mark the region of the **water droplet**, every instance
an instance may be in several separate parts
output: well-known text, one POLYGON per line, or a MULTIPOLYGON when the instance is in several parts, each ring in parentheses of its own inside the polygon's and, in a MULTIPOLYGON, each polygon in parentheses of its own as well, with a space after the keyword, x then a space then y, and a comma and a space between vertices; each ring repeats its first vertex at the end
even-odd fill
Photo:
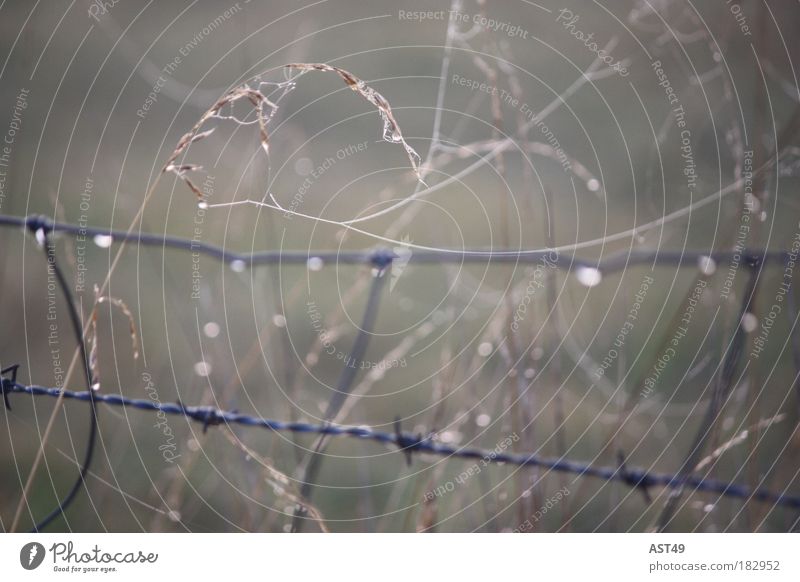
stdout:
POLYGON ((577 267, 575 274, 579 282, 583 285, 590 288, 599 285, 602 280, 602 274, 599 269, 591 267, 582 267, 577 267))
POLYGON ((203 377, 208 377, 211 373, 211 366, 209 362, 201 361, 194 364, 194 371, 198 376, 203 377))
POLYGON ((401 135, 398 131, 395 131, 391 133, 390 137, 391 141, 395 142, 399 142, 403 139, 401 135))
POLYGON ((588 190, 592 192, 597 192, 600 188, 600 183, 597 179, 593 178, 589 180, 588 180, 586 184, 588 190))
POLYGON ((540 347, 536 347, 531 350, 531 356, 534 361, 538 361, 539 360, 543 357, 544 353, 544 349, 540 347))
POLYGON ((308 353, 305 358, 305 361, 308 366, 313 366, 317 364, 319 359, 317 354, 313 353, 308 353))
POLYGON ((447 314, 442 310, 436 310, 432 316, 432 320, 435 325, 442 325, 448 321, 447 314))
POLYGON ((96 246, 100 248, 108 248, 112 245, 113 241, 113 236, 99 234, 94 236, 93 240, 96 246))
POLYGON ((204 325, 203 330, 204 334, 209 338, 215 338, 219 335, 220 331, 220 327, 217 323, 213 322, 209 322, 204 325))
POLYGON ((524 377, 527 379, 531 379, 535 376, 536 372, 535 369, 531 368, 527 368, 524 372, 524 377))
POLYGON ((181 518, 181 515, 178 511, 174 510, 170 510, 167 515, 168 519, 171 521, 176 522, 180 522, 181 518))
POLYGON ((240 273, 244 271, 246 267, 245 261, 238 259, 235 260, 231 261, 230 265, 231 269, 235 272, 240 273))
POLYGON ((277 314, 273 316, 272 321, 275 326, 279 328, 285 328, 287 323, 286 319, 283 315, 279 314, 277 314))
POLYGON ((203 201, 199 201, 201 202, 198 202, 198 208, 202 210, 204 210, 208 209, 209 206, 207 202, 203 201))
POLYGON ((483 357, 487 357, 493 352, 493 347, 492 343, 488 342, 482 342, 478 347, 478 354, 483 357))
POLYGON ((307 266, 310 271, 315 272, 321 271, 324 266, 324 262, 322 258, 318 257, 310 257, 307 261, 307 266))
POLYGON ((703 507, 703 511, 706 513, 710 513, 714 508, 715 507, 714 504, 707 504, 703 507))
POLYGON ((46 235, 44 230, 40 228, 35 231, 35 238, 38 244, 41 246, 45 244, 46 235))
POLYGON ((443 443, 450 444, 456 444, 461 441, 462 435, 460 432, 454 431, 445 431, 439 434, 440 439, 443 443))
POLYGON ((708 256, 701 256, 698 260, 698 266, 700 270, 704 275, 708 276, 712 275, 716 271, 717 265, 716 261, 712 258, 708 256))
POLYGON ((476 425, 480 427, 484 427, 488 426, 491 421, 491 417, 487 414, 479 414, 475 420, 476 425))
POLYGON ((759 324, 758 319, 753 313, 748 312, 742 316, 741 325, 743 330, 747 333, 751 333, 757 329, 759 324))
POLYGON ((297 174, 304 177, 310 175, 314 168, 314 163, 310 158, 306 157, 301 157, 296 160, 294 165, 294 169, 297 174))
POLYGON ((94 383, 91 387, 92 391, 94 391, 96 392, 100 390, 100 383, 94 383))

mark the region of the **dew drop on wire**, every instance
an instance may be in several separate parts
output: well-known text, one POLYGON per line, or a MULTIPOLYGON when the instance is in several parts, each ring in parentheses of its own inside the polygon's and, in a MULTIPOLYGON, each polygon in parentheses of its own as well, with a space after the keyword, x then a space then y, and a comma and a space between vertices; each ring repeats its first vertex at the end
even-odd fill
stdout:
POLYGON ((487 357, 491 354, 493 350, 493 346, 491 342, 482 342, 478 347, 478 354, 483 357, 487 357))
POLYGON ((207 362, 201 361, 194 364, 194 371, 198 376, 203 377, 208 377, 211 373, 211 365, 207 362))
POLYGON ((314 272, 318 272, 322 270, 324 266, 324 260, 319 257, 310 257, 307 261, 307 267, 310 271, 314 272))
POLYGON ((112 246, 113 240, 113 236, 99 234, 94 236, 93 241, 96 246, 100 248, 108 248, 112 246))
POLYGON ((215 338, 219 335, 220 331, 220 326, 215 322, 208 322, 203 326, 203 331, 206 337, 211 338, 215 338))
POLYGON ((758 318, 752 313, 748 312, 742 316, 741 325, 743 330, 747 333, 751 333, 755 331, 758 327, 758 318))
POLYGON ((575 274, 578 281, 583 285, 590 288, 599 285, 602 280, 602 274, 599 269, 591 267, 582 267, 577 267, 575 274))
POLYGON ((600 183, 596 178, 592 178, 587 181, 586 185, 588 190, 592 192, 597 192, 600 188, 600 183))
POLYGON ((439 436, 442 443, 449 444, 458 444, 461 440, 463 435, 457 431, 443 431, 439 436))
POLYGON ((209 206, 207 202, 203 201, 199 201, 201 202, 198 202, 198 208, 202 210, 208 209, 209 206))
POLYGON ((716 270, 717 266, 716 261, 712 258, 708 256, 703 256, 698 259, 698 266, 700 270, 703 275, 708 276, 713 275, 716 270))
POLYGON ((300 176, 304 177, 309 175, 314 169, 314 163, 310 158, 306 157, 302 157, 297 159, 294 165, 294 169, 296 173, 300 176))
POLYGON ((284 316, 280 314, 277 314, 273 316, 272 321, 275 326, 279 328, 285 328, 287 323, 286 320, 285 316, 284 316))

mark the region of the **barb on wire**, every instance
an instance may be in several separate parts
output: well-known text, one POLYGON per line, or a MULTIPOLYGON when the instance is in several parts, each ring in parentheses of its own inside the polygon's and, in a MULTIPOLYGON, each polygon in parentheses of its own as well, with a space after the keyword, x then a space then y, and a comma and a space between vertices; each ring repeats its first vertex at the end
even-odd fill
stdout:
MULTIPOLYGON (((476 448, 466 448, 440 443, 429 437, 424 438, 399 430, 396 424, 394 432, 383 432, 368 427, 281 421, 203 406, 187 406, 182 404, 158 402, 148 399, 134 399, 111 393, 96 393, 22 384, 3 378, 0 387, 4 394, 26 394, 36 397, 45 396, 117 406, 181 416, 204 425, 212 418, 215 424, 238 425, 263 428, 275 432, 286 432, 332 436, 346 436, 395 446, 401 454, 425 453, 449 458, 482 459, 489 463, 542 467, 549 470, 574 474, 580 477, 593 477, 609 481, 617 481, 641 488, 664 487, 673 490, 681 485, 676 475, 650 472, 641 469, 617 466, 596 466, 563 458, 546 458, 535 454, 498 452, 476 448)), ((744 485, 690 475, 684 483, 699 491, 713 493, 732 498, 755 500, 800 510, 800 496, 760 488, 752 489, 744 485)))

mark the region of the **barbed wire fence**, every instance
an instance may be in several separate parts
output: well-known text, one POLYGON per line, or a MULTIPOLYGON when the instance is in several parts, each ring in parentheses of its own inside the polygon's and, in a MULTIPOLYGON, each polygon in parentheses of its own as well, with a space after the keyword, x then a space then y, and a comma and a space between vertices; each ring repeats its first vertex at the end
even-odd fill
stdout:
MULTIPOLYGON (((509 453, 485 449, 454 446, 436 441, 432 434, 412 433, 403 430, 397 418, 394 432, 385 432, 362 426, 339 425, 332 421, 352 386, 355 374, 346 365, 323 423, 319 424, 271 419, 213 407, 157 402, 96 391, 93 380, 91 358, 86 349, 86 335, 73 295, 56 258, 53 235, 60 233, 72 236, 107 237, 115 243, 130 243, 200 253, 218 260, 253 268, 263 265, 286 264, 306 264, 312 259, 348 264, 365 264, 373 267, 373 280, 363 322, 354 341, 350 358, 361 359, 372 337, 370 331, 379 307, 382 278, 398 256, 392 249, 383 248, 361 251, 329 252, 272 251, 241 253, 200 241, 172 236, 114 230, 56 222, 42 215, 20 216, 0 215, 0 227, 24 229, 32 234, 46 253, 47 261, 66 299, 88 389, 84 391, 17 383, 18 364, 4 367, 0 384, 5 406, 11 408, 11 394, 66 399, 89 403, 90 425, 85 454, 77 479, 55 509, 33 526, 32 531, 41 531, 67 510, 83 487, 91 465, 98 429, 98 405, 116 406, 179 416, 201 424, 204 432, 210 427, 220 425, 261 428, 269 431, 318 435, 316 454, 326 438, 343 436, 391 445, 410 463, 414 454, 424 453, 444 457, 483 460, 488 463, 544 468, 552 471, 619 482, 642 492, 648 500, 650 488, 661 487, 671 491, 657 528, 663 531, 671 519, 677 501, 687 488, 747 501, 754 500, 800 511, 800 496, 788 493, 789 484, 782 492, 763 488, 764 476, 756 488, 699 475, 695 461, 722 406, 729 396, 742 351, 742 315, 748 311, 761 270, 769 265, 784 265, 797 259, 791 251, 757 249, 708 252, 629 251, 612 254, 601 260, 592 261, 543 250, 422 250, 414 253, 415 263, 436 265, 447 262, 493 261, 517 264, 535 262, 547 257, 560 269, 592 268, 604 275, 620 271, 637 264, 648 264, 654 267, 697 267, 699 262, 711 260, 721 264, 740 259, 750 274, 747 291, 743 294, 739 320, 722 365, 721 387, 716 390, 689 455, 676 473, 660 473, 627 466, 624 454, 619 452, 617 466, 599 466, 562 457, 549 458, 533 453, 509 453)), ((792 354, 796 370, 792 390, 800 390, 800 343, 795 332, 798 315, 794 289, 789 286, 788 297, 792 354)), ((312 486, 307 478, 303 484, 302 499, 308 499, 312 486)), ((308 509, 299 503, 295 521, 308 509)))

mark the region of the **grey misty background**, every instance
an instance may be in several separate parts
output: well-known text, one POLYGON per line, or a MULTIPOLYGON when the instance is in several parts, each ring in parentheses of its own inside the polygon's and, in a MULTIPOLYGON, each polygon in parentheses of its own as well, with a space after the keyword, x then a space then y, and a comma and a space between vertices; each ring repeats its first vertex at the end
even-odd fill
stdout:
MULTIPOLYGON (((567 173, 556 158, 508 150, 499 164, 488 164, 420 201, 359 226, 382 236, 442 248, 543 248, 603 238, 658 219, 716 192, 741 176, 746 150, 753 150, 755 168, 774 156, 776 136, 787 126, 782 162, 754 180, 757 202, 747 247, 789 248, 798 230, 795 121, 798 6, 790 2, 739 3, 751 34, 746 36, 726 2, 685 2, 541 3, 550 13, 524 2, 464 3, 461 11, 520 26, 525 35, 475 29, 453 45, 440 122, 441 140, 452 147, 496 140, 495 127, 513 136, 520 125, 520 108, 500 103, 498 120, 489 95, 453 82, 453 75, 510 90, 518 82, 521 101, 537 112, 573 84, 595 55, 556 18, 563 7, 580 16, 574 28, 593 34, 631 73, 611 74, 585 84, 545 120, 577 173, 567 173), (651 63, 659 59, 685 111, 698 183, 690 199, 677 127, 651 63)), ((482 264, 420 265, 412 257, 384 295, 365 361, 404 361, 374 377, 365 396, 351 399, 344 422, 391 430, 396 415, 407 429, 436 430, 443 441, 492 449, 514 433, 518 450, 614 465, 621 449, 632 466, 674 473, 690 447, 738 317, 747 270, 738 271, 728 300, 720 299, 728 267, 719 264, 674 358, 645 398, 638 397, 701 274, 698 268, 633 266, 588 288, 573 273, 547 271, 556 296, 537 290, 515 336, 521 361, 511 365, 507 346, 496 351, 537 265, 482 264), (654 277, 636 324, 601 382, 591 373, 609 352, 646 275, 654 277), (522 412, 509 406, 519 384, 513 374, 525 376, 522 412), (522 431, 514 414, 536 419, 522 431)), ((7 132, 21 90, 29 91, 11 150, 0 210, 4 214, 41 213, 64 221, 127 229, 152 181, 179 139, 224 90, 264 71, 262 81, 280 82, 286 62, 328 62, 349 70, 389 99, 407 142, 426 158, 434 125, 447 22, 402 20, 398 10, 449 10, 446 2, 238 2, 120 2, 103 13, 87 4, 4 2, 0 8, 1 76, 0 131, 7 132), (155 101, 143 110, 160 74, 167 78, 155 101), (180 54, 181 62, 166 76, 163 69, 180 54)), ((132 359, 127 319, 104 304, 98 315, 100 390, 147 398, 150 377, 161 401, 203 402, 277 419, 320 421, 357 329, 365 305, 370 269, 358 266, 280 266, 237 272, 206 257, 131 245, 111 280, 110 294, 125 301, 135 316, 144 358, 132 359), (325 318, 335 354, 319 351, 315 312, 325 318)), ((282 531, 291 519, 299 465, 313 439, 222 427, 207 431, 171 416, 169 440, 151 413, 100 408, 101 439, 88 485, 56 530, 282 531), (177 460, 167 463, 161 451, 168 439, 177 460)), ((534 531, 643 531, 656 520, 667 495, 656 489, 652 505, 621 484, 493 465, 425 505, 425 494, 455 480, 472 462, 417 457, 409 468, 401 455, 377 444, 339 438, 330 443, 312 500, 332 531, 512 531, 530 519, 534 531), (564 487, 570 492, 537 522, 530 518, 564 487)), ((216 133, 190 149, 187 161, 205 166, 192 177, 213 203, 263 198, 268 188, 285 208, 340 221, 375 211, 413 192, 417 184, 401 146, 382 141, 379 114, 331 73, 308 73, 282 101, 272 121, 269 168, 253 128, 218 121, 216 133), (309 171, 330 157, 334 162, 298 196, 309 171)), ((761 424, 719 457, 710 476, 797 493, 798 404, 791 350, 785 347, 793 323, 785 311, 774 323, 764 353, 741 374, 705 448, 706 454, 753 425, 761 424)), ((380 241, 341 228, 252 206, 198 210, 194 195, 174 176, 165 176, 143 215, 142 231, 189 237, 238 250, 373 249, 380 241)), ((53 386, 57 381, 48 333, 47 264, 33 238, 5 228, 0 234, 1 364, 21 363, 21 381, 53 386)), ((746 197, 740 189, 652 230, 561 254, 595 260, 625 250, 729 250, 734 246, 746 197)), ((9 529, 54 402, 12 396, 13 411, 4 414, 0 507, 3 529, 9 529)), ((29 511, 41 518, 75 479, 87 428, 85 405, 67 402, 57 420, 31 493, 29 511)), ((697 493, 684 496, 671 530, 787 531, 797 516, 788 510, 697 493)), ((78 250, 86 253, 84 289, 77 294, 85 312, 109 267, 110 250, 58 236, 58 260, 77 285, 78 250)), ((432 185, 468 166, 477 158, 441 148, 425 181, 432 185)), ((780 268, 763 270, 753 311, 761 319, 775 298, 780 268)), ((58 343, 64 365, 75 349, 63 298, 58 294, 58 343)), ((19 527, 28 527, 32 516, 25 509, 19 527)), ((535 128, 529 141, 547 143, 535 128)), ((84 388, 76 374, 68 387, 84 388)))

